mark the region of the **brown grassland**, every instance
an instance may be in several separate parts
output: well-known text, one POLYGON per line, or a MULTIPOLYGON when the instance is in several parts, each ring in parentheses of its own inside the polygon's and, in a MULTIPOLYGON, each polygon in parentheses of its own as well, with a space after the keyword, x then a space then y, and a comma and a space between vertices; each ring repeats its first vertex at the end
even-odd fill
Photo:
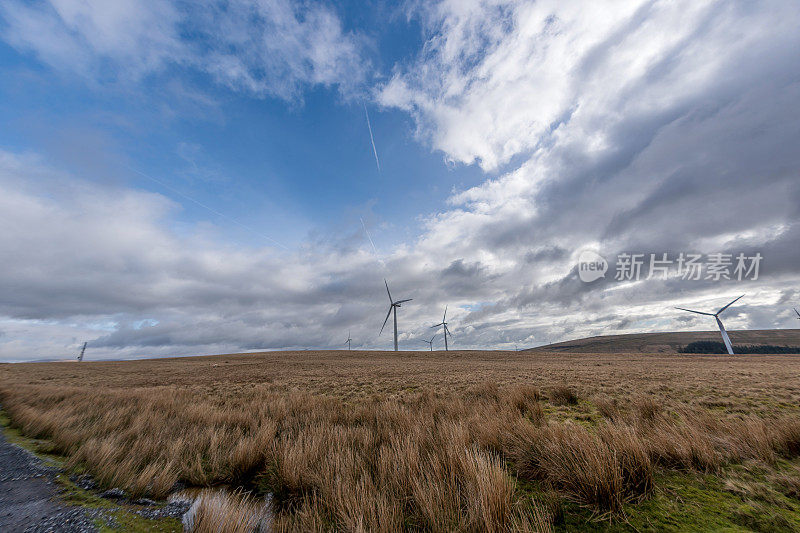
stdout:
POLYGON ((548 531, 554 529, 646 530, 687 529, 800 530, 800 356, 704 356, 503 352, 335 352, 307 351, 115 362, 0 364, 0 405, 23 434, 51 442, 52 452, 69 457, 69 466, 90 472, 102 487, 121 487, 136 495, 164 498, 178 482, 197 487, 226 486, 248 494, 224 502, 224 496, 209 497, 194 515, 195 531, 249 531, 259 525, 248 518, 262 495, 272 495, 270 527, 278 531, 548 531))

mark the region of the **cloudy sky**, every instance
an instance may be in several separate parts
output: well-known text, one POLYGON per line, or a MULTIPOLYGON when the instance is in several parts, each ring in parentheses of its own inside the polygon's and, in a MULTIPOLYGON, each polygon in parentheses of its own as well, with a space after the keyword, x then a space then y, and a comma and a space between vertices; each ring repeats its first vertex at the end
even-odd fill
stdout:
POLYGON ((423 349, 447 304, 454 347, 513 349, 591 335, 714 328, 713 320, 672 309, 677 305, 713 311, 742 293, 747 295, 724 315, 729 329, 798 327, 792 307, 800 305, 800 13, 797 1, 550 1, 452 0, 398 3, 253 0, 209 2, 66 0, 6 0, 0 11, 0 361, 73 358, 84 340, 89 342, 88 359, 306 348, 341 348, 350 330, 354 348, 390 348, 391 334, 378 335, 389 303, 382 280, 386 277, 396 298, 413 298, 399 313, 401 349, 423 349), (582 282, 577 259, 587 249, 608 260, 605 278, 582 282), (642 254, 642 276, 618 281, 623 254, 642 254), (677 272, 679 254, 700 254, 700 280, 677 272), (759 271, 736 276, 738 254, 746 260, 760 254, 759 271), (649 275, 650 254, 673 261, 672 268, 649 275), (708 267, 719 253, 728 278, 708 267))

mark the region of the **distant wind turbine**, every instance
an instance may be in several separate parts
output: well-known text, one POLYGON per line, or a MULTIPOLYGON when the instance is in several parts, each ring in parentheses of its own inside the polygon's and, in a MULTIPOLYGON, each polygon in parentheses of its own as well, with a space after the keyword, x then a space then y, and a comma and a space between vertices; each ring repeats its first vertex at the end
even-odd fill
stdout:
POLYGON ((88 342, 84 342, 83 346, 77 359, 80 362, 82 362, 84 357, 84 355, 88 342))
POLYGON ((401 307, 401 304, 413 300, 411 299, 406 299, 394 301, 389 290, 388 283, 386 280, 384 280, 390 301, 390 307, 385 320, 379 333, 379 337, 385 327, 390 315, 394 314, 394 351, 398 351, 398 341, 397 318, 397 308, 401 307))
POLYGON ((436 336, 436 334, 434 334, 434 336, 429 340, 424 340, 424 339, 421 341, 428 343, 430 348, 430 351, 434 351, 432 349, 432 343, 436 336))
POLYGON ((348 331, 348 338, 346 342, 344 343, 348 346, 348 350, 351 350, 351 343, 352 339, 351 338, 350 331, 348 331))
POLYGON ((448 343, 447 338, 449 334, 452 338, 452 335, 449 330, 447 324, 446 319, 447 305, 444 312, 444 313, 442 322, 431 327, 436 328, 442 326, 443 328, 445 346, 445 350, 448 351, 448 343))
POLYGON ((730 339, 719 317, 719 315, 734 303, 743 297, 745 295, 742 295, 737 298, 720 309, 715 313, 710 313, 676 307, 676 309, 682 310, 698 314, 714 317, 718 325, 724 342, 728 352, 728 354, 733 355, 734 353, 730 339))

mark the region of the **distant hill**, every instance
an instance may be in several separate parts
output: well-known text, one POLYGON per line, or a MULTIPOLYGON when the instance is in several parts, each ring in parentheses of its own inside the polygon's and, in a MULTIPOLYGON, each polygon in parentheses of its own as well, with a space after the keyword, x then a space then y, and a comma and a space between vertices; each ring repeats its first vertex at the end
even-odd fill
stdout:
MULTIPOLYGON (((721 341, 721 334, 717 331, 694 331, 597 336, 550 344, 528 349, 525 351, 548 351, 582 353, 676 353, 691 342, 702 341, 721 341)), ((800 346, 800 329, 776 329, 772 330, 758 330, 728 331, 733 345, 751 345, 800 346)))

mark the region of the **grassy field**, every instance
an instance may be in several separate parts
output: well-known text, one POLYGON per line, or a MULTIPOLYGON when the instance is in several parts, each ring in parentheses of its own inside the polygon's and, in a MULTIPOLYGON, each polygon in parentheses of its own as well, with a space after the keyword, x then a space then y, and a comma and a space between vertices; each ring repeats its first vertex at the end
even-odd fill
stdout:
POLYGON ((239 494, 208 497, 194 515, 195 531, 217 531, 217 523, 228 521, 227 531, 252 530, 257 524, 242 517, 236 530, 230 518, 250 516, 263 495, 271 495, 271 527, 279 531, 339 530, 344 531, 548 531, 552 530, 643 531, 677 530, 800 531, 800 356, 686 356, 504 352, 315 352, 307 351, 119 362, 55 363, 0 365, 0 403, 16 428, 29 437, 47 440, 51 453, 67 456, 70 466, 90 472, 103 487, 122 487, 133 493, 164 499, 178 481, 193 487, 225 485, 239 494))
MULTIPOLYGON (((536 351, 578 353, 677 353, 690 342, 705 341, 722 342, 719 330, 707 331, 669 332, 597 336, 556 343, 530 349, 527 351, 536 351)), ((771 330, 758 330, 730 331, 729 335, 734 345, 747 345, 800 346, 800 329, 775 329, 771 330)))

